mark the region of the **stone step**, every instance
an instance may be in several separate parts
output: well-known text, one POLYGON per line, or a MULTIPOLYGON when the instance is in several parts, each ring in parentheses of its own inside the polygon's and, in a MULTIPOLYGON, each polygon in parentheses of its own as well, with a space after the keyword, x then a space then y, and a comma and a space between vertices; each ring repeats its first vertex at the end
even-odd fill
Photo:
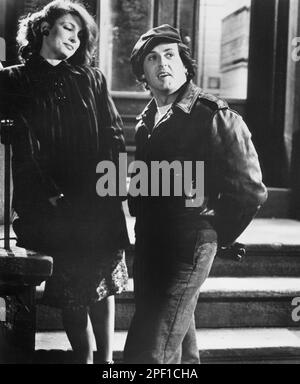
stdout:
POLYGON ((255 219, 237 241, 246 245, 246 254, 244 258, 241 262, 216 258, 211 272, 211 276, 269 276, 296 277, 300 276, 300 221, 285 219, 255 219))
MULTIPOLYGON (((285 219, 255 219, 237 241, 245 245, 246 249, 246 254, 240 263, 231 259, 226 260, 216 257, 210 276, 220 277, 225 276, 229 277, 284 276, 296 277, 300 276, 300 221, 285 219)), ((134 255, 134 246, 126 252, 126 258, 130 276, 132 275, 132 266, 134 255)), ((127 221, 131 243, 134 244, 134 218, 127 217, 127 221)))
POLYGON ((292 194, 291 190, 283 188, 268 188, 268 198, 266 202, 258 213, 258 217, 265 218, 287 218, 291 217, 291 206, 292 194))
MULTIPOLYGON (((300 296, 300 278, 220 278, 210 277, 203 285, 196 310, 196 322, 197 328, 215 328, 264 327, 295 327, 300 326, 300 322, 294 321, 292 314, 295 309, 292 303, 295 298, 300 296)), ((130 278, 127 292, 116 297, 116 329, 121 330, 127 330, 131 321, 134 311, 133 282, 130 278)), ((37 330, 57 330, 62 329, 60 314, 59 310, 40 305, 39 304, 37 314, 37 330)))
MULTIPOLYGON (((216 257, 213 264, 210 274, 211 277, 296 277, 300 276, 300 247, 296 246, 287 246, 266 244, 258 245, 260 244, 255 245, 246 245, 246 254, 241 261, 216 257)), ((126 250, 126 261, 130 278, 132 277, 134 254, 134 248, 126 250)))
MULTIPOLYGON (((197 337, 200 355, 202 363, 266 363, 300 363, 300 328, 296 329, 280 328, 254 328, 250 329, 244 328, 238 329, 201 329, 197 330, 197 337)), ((58 363, 62 364, 72 363, 72 354, 70 345, 66 335, 63 331, 58 332, 38 332, 36 335, 36 344, 35 363, 58 363)), ((119 331, 115 333, 114 344, 114 359, 116 363, 121 363, 127 333, 119 331)))

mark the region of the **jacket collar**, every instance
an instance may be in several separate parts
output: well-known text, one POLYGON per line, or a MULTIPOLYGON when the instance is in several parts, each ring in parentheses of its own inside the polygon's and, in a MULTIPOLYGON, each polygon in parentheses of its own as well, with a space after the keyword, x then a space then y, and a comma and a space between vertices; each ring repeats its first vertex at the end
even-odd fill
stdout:
POLYGON ((48 73, 53 73, 51 74, 65 72, 70 72, 77 75, 80 75, 80 71, 79 73, 74 66, 65 60, 61 61, 58 65, 54 66, 52 65, 40 55, 36 54, 37 55, 34 55, 28 60, 26 64, 28 68, 32 70, 33 72, 48 73))
MULTIPOLYGON (((173 104, 172 108, 176 107, 182 110, 185 114, 190 114, 195 103, 199 96, 204 92, 192 82, 186 82, 180 90, 177 98, 173 104)), ((147 105, 141 114, 137 116, 137 120, 142 120, 140 119, 147 120, 151 116, 157 111, 156 103, 154 98, 147 104, 147 105)))
POLYGON ((179 108, 184 112, 187 114, 191 113, 192 109, 196 102, 199 96, 200 95, 204 93, 201 88, 197 87, 193 82, 188 82, 183 88, 174 104, 174 106, 179 108))

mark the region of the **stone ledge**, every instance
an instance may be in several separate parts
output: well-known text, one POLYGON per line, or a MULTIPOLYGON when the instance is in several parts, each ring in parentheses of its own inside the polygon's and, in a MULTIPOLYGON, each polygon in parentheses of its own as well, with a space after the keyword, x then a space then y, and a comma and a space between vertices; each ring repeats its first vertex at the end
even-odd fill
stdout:
MULTIPOLYGON (((300 278, 263 277, 248 278, 244 277, 235 278, 229 277, 209 277, 203 285, 201 289, 200 300, 207 298, 214 298, 218 299, 227 298, 253 298, 257 299, 262 298, 281 299, 300 296, 300 278)), ((133 281, 132 277, 129 281, 127 291, 121 294, 116 296, 116 301, 133 300, 133 281)), ((44 289, 44 283, 37 287, 37 298, 41 299, 44 289)))
MULTIPOLYGON (((262 363, 287 362, 300 363, 300 328, 296 330, 291 330, 287 328, 242 328, 238 329, 197 329, 197 337, 200 355, 203 363, 230 363, 257 362, 262 363)), ((55 360, 59 363, 71 362, 72 358, 70 354, 71 348, 65 332, 62 331, 58 332, 38 332, 36 335, 36 357, 37 363, 42 360, 45 363, 55 360)), ((114 342, 114 358, 116 362, 121 362, 127 333, 119 330, 115 335, 114 342)))
MULTIPOLYGON (((289 219, 255 218, 242 235, 236 240, 246 245, 247 249, 251 250, 254 248, 269 249, 270 251, 288 249, 293 249, 300 253, 300 221, 289 219)), ((131 245, 135 243, 134 226, 136 219, 127 215, 126 219, 130 238, 131 245)))
MULTIPOLYGON (((209 277, 202 286, 200 296, 200 300, 207 299, 219 299, 230 298, 234 299, 245 298, 249 299, 253 298, 256 299, 262 298, 281 299, 300 296, 300 278, 263 277, 246 278, 246 277, 233 278, 229 277, 209 277)), ((129 279, 128 290, 120 295, 116 296, 116 301, 121 301, 125 299, 133 300, 133 279, 129 279)))
MULTIPOLYGON (((291 330, 288 328, 241 328, 237 329, 197 329, 197 339, 200 350, 254 349, 263 348, 299 348, 300 352, 300 328, 291 330)), ((71 350, 70 344, 64 331, 56 332, 36 332, 36 350, 42 349, 47 350, 55 349, 60 350, 71 350)), ((115 333, 114 350, 123 350, 127 333, 126 331, 118 331, 115 333)), ((96 350, 95 344, 93 349, 96 350)))
POLYGON ((38 285, 52 274, 53 259, 49 256, 32 251, 17 247, 12 247, 10 251, 0 248, 0 285, 8 285, 12 286, 21 284, 38 285))

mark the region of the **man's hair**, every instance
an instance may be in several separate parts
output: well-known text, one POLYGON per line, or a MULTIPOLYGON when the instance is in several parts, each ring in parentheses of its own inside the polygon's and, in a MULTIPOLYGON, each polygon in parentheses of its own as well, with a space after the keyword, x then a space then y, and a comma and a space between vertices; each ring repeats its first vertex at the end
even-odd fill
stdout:
MULTIPOLYGON (((196 74, 196 70, 197 66, 196 62, 192 57, 190 49, 186 44, 182 43, 177 43, 178 45, 178 49, 180 57, 183 63, 187 70, 187 81, 189 81, 193 79, 196 74)), ((144 74, 143 67, 143 63, 140 63, 138 70, 139 71, 135 71, 135 77, 136 75, 138 81, 145 84, 145 80, 143 76, 144 74)), ((147 84, 146 87, 148 89, 147 84)))
POLYGON ((41 29, 41 25, 44 21, 48 22, 51 28, 59 18, 69 14, 79 17, 82 23, 83 27, 80 38, 80 46, 73 56, 68 59, 69 62, 75 65, 91 64, 92 59, 95 51, 98 34, 98 28, 93 18, 87 10, 84 5, 77 1, 71 0, 54 0, 39 11, 23 17, 19 20, 19 26, 17 36, 17 42, 19 46, 19 58, 22 62, 26 62, 31 56, 40 52, 43 40, 43 35, 41 29))
POLYGON ((188 73, 187 74, 187 80, 189 81, 193 79, 196 74, 196 69, 197 67, 196 62, 192 57, 190 49, 188 46, 182 43, 178 43, 178 47, 180 56, 182 61, 184 65, 187 69, 188 73))

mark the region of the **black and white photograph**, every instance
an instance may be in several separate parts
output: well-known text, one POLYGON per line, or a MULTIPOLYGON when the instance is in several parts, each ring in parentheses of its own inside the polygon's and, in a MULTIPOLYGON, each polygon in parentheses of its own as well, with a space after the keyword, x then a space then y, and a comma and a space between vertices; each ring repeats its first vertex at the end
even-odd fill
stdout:
POLYGON ((0 0, 0 365, 96 365, 98 380, 158 380, 179 379, 200 380, 201 365, 300 365, 300 0, 0 0))

